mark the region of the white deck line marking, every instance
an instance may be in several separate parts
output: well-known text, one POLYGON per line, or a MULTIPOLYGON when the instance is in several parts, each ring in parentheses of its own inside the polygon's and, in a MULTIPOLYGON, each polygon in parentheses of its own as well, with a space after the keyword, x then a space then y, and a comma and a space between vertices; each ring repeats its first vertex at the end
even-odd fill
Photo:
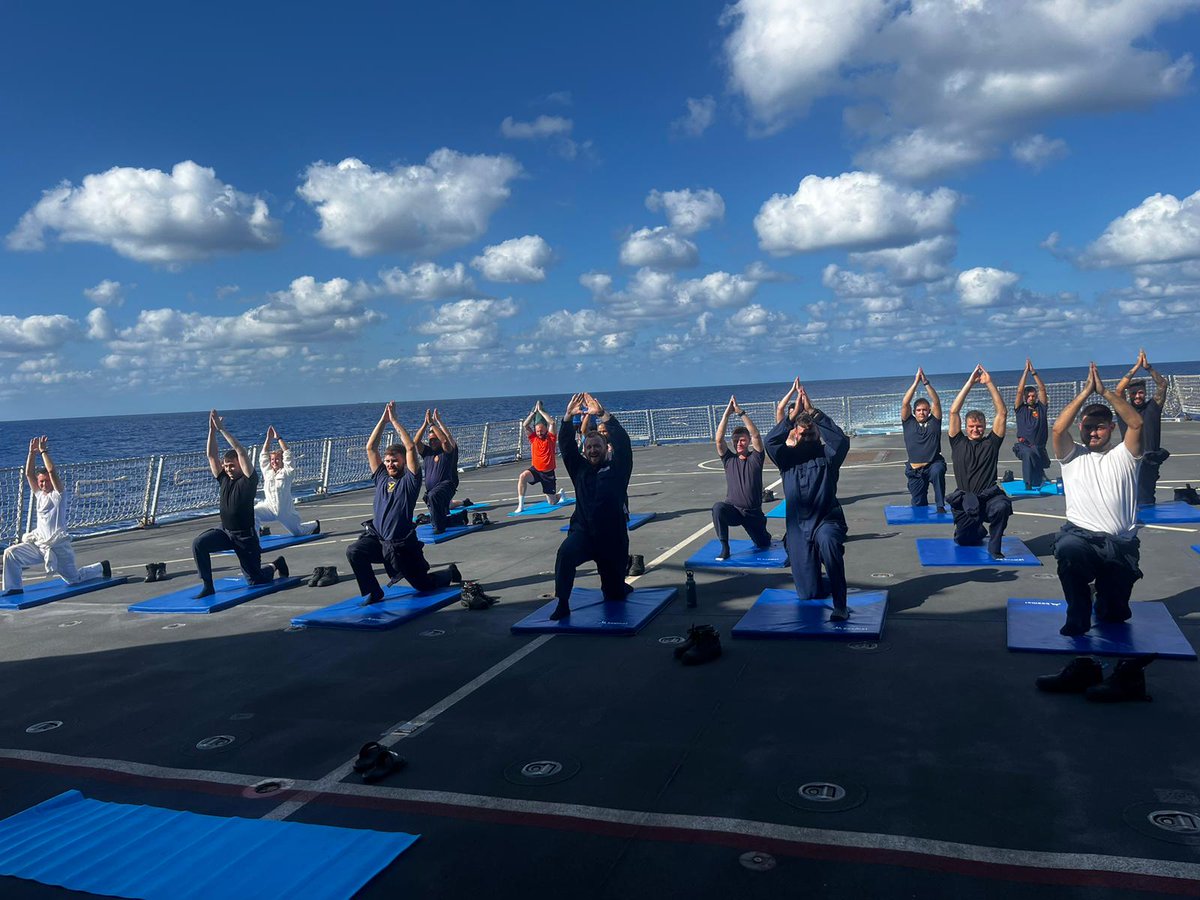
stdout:
MULTIPOLYGON (((1172 860, 1108 855, 1023 850, 889 834, 821 829, 741 819, 660 813, 449 792, 396 788, 383 785, 337 784, 322 787, 322 781, 294 780, 294 789, 351 797, 362 797, 590 821, 708 833, 717 832, 798 843, 901 852, 996 865, 1070 871, 1095 871, 1200 881, 1200 865, 1172 860)), ((108 770, 138 777, 192 781, 248 787, 279 775, 265 776, 163 767, 121 760, 72 756, 25 750, 0 748, 0 758, 66 766, 81 766, 108 770)))
MULTIPOLYGON (((1165 526, 1149 524, 1140 526, 1140 527, 1161 530, 1188 533, 1195 533, 1200 530, 1175 526, 1165 526)), ((1058 515, 1019 511, 1014 511, 1013 515, 1019 515, 1055 519, 1063 521, 1068 521, 1067 517, 1058 515)))

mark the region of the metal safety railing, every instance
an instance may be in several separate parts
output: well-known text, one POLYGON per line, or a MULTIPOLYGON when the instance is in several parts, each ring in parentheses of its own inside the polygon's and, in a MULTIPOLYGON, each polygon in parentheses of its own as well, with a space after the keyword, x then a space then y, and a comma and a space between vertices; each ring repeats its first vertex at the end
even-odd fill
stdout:
MULTIPOLYGON (((217 490, 204 452, 195 451, 58 466, 68 496, 68 527, 75 534, 115 531, 212 514, 217 508, 217 490)), ((296 473, 292 493, 301 500, 368 486, 371 476, 365 450, 368 434, 298 440, 289 444, 296 473)), ((687 407, 615 411, 635 446, 712 441, 726 406, 722 404, 687 407)), ((457 427, 453 431, 460 448, 460 467, 465 470, 528 458, 527 441, 520 420, 510 420, 457 427)), ((812 403, 840 424, 849 433, 882 433, 900 430, 900 397, 895 394, 813 398, 812 403)), ((0 469, 0 543, 11 543, 33 525, 35 509, 21 468, 0 469)), ((1163 415, 1169 418, 1200 417, 1200 375, 1172 375, 1163 415)), ((1054 419, 1081 389, 1080 381, 1047 384, 1050 418, 1054 419)), ((774 402, 753 402, 742 405, 764 436, 776 422, 774 402)), ((980 408, 990 417, 992 406, 988 389, 979 385, 969 394, 963 411, 980 408)), ((946 414, 959 387, 935 385, 946 414)), ((1015 404, 1016 385, 998 388, 1011 412, 1015 404)), ((384 434, 383 447, 396 440, 394 434, 384 434)), ((741 420, 731 417, 726 434, 741 420)))

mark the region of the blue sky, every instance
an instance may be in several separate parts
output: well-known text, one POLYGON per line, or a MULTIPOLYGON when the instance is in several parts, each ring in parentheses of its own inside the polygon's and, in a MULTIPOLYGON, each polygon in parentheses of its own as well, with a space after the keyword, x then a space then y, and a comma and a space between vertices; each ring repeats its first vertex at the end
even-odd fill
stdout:
POLYGON ((518 393, 586 387, 595 390, 892 374, 924 365, 929 372, 1019 368, 1027 354, 1043 366, 1132 361, 1141 345, 1154 361, 1193 360, 1200 321, 1200 188, 1196 168, 1197 78, 1191 53, 1200 34, 1200 0, 807 0, 747 0, 691 3, 521 4, 208 4, 202 11, 152 4, 47 4, 6 9, 0 36, 0 122, 0 415, 15 418, 518 393))

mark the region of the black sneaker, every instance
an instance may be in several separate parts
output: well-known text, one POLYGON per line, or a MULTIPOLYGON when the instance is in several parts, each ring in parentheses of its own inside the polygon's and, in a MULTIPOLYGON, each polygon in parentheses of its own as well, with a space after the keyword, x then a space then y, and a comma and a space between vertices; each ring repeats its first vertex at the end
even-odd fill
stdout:
POLYGON ((289 569, 283 556, 279 556, 270 564, 274 567, 277 578, 287 578, 289 575, 289 569))
POLYGON ((1092 657, 1077 657, 1057 674, 1040 676, 1035 681, 1036 687, 1041 691, 1053 693, 1083 693, 1091 687, 1100 684, 1103 679, 1103 670, 1101 665, 1092 657))

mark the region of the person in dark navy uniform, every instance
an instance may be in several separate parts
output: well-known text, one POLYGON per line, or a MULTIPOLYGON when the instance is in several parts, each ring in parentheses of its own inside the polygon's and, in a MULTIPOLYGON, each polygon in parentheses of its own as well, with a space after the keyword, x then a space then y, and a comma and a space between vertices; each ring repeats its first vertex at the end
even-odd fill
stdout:
POLYGON ((1049 435, 1048 408, 1048 394, 1046 386, 1028 357, 1025 367, 1017 387, 1015 413, 1017 428, 1017 441, 1013 448, 1014 453, 1022 462, 1023 479, 1027 489, 1036 489, 1041 487, 1045 480, 1045 473, 1050 464, 1047 446, 1049 435), (1036 387, 1026 385, 1029 375, 1036 381, 1036 387))
POLYGON ((901 420, 907 456, 905 474, 913 508, 927 506, 929 486, 933 487, 935 505, 939 513, 945 513, 946 462, 941 453, 942 408, 939 397, 922 368, 918 368, 914 382, 902 399, 901 420), (930 398, 918 398, 914 403, 913 399, 918 387, 923 384, 930 398))

